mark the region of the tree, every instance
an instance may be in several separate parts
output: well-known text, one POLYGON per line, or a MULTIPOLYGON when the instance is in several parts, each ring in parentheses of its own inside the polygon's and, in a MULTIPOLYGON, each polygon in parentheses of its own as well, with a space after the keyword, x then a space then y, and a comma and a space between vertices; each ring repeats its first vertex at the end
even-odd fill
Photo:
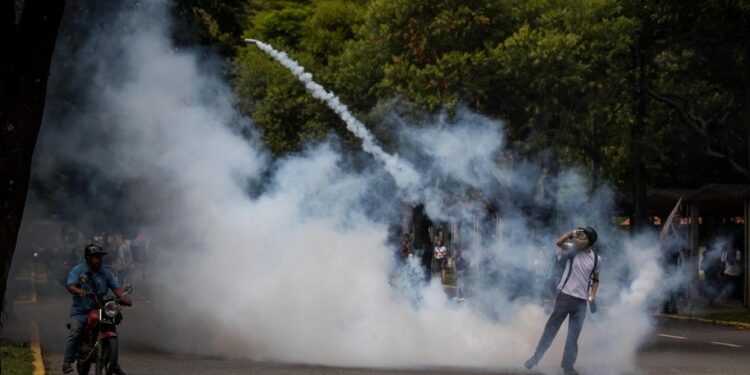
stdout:
POLYGON ((198 44, 213 47, 225 56, 231 56, 235 50, 235 46, 239 42, 242 30, 242 21, 248 14, 249 9, 246 5, 247 1, 243 0, 224 0, 220 1, 210 0, 174 0, 172 11, 174 17, 173 38, 176 44, 180 45, 184 44, 192 46, 198 44))
POLYGON ((702 165, 711 167, 697 172, 704 176, 711 170, 727 170, 725 180, 750 181, 750 170, 748 157, 750 137, 750 122, 747 114, 750 110, 748 95, 750 91, 750 6, 738 2, 676 3, 663 7, 658 25, 662 32, 655 40, 653 62, 654 77, 646 86, 647 93, 663 111, 672 116, 679 125, 674 133, 698 150, 700 156, 707 160, 702 165))
POLYGON ((482 81, 492 73, 486 54, 488 45, 493 45, 510 33, 512 28, 509 21, 509 6, 499 1, 470 2, 451 0, 425 2, 399 1, 373 1, 368 10, 368 16, 359 36, 363 42, 377 45, 388 57, 381 69, 380 94, 385 97, 400 95, 424 110, 433 111, 452 109, 461 104, 485 113, 492 108, 487 105, 486 85, 482 81))
MULTIPOLYGON (((542 163, 539 179, 554 175, 565 166, 589 170, 591 190, 606 181, 632 196, 634 204, 633 227, 648 226, 647 191, 654 187, 692 187, 707 182, 746 182, 750 163, 750 15, 746 3, 734 1, 701 1, 665 2, 622 0, 590 0, 575 2, 556 0, 467 1, 443 0, 420 2, 401 0, 375 0, 351 2, 336 0, 271 2, 257 0, 246 32, 265 37, 303 62, 322 84, 336 92, 359 116, 363 116, 386 149, 394 126, 376 115, 392 108, 402 112, 429 113, 465 106, 487 116, 502 119, 514 161, 542 163)), ((292 152, 335 131, 346 138, 338 119, 309 97, 287 73, 254 50, 246 50, 236 64, 238 94, 244 110, 252 113, 267 142, 278 153, 292 152)), ((555 207, 555 185, 544 186, 548 206, 555 207)))
MULTIPOLYGON (((255 126, 260 130, 262 139, 275 155, 283 155, 301 150, 308 142, 319 142, 333 133, 351 143, 356 142, 337 115, 318 100, 309 95, 300 82, 284 68, 253 46, 239 48, 234 64, 235 89, 238 94, 240 110, 253 118, 255 126)), ((337 0, 268 2, 257 0, 260 10, 254 8, 246 25, 244 35, 270 43, 301 62, 315 77, 316 81, 338 93, 334 80, 336 73, 329 70, 331 59, 344 50, 344 44, 354 37, 354 29, 361 19, 363 7, 357 2, 346 2, 337 0)))
POLYGON ((527 159, 533 159, 545 169, 542 176, 546 220, 552 219, 556 215, 558 193, 554 178, 563 167, 588 168, 591 172, 591 188, 597 187, 600 170, 612 161, 604 158, 619 156, 624 138, 621 129, 628 119, 624 114, 622 103, 629 100, 626 96, 625 61, 631 42, 630 34, 638 27, 635 20, 623 14, 615 1, 559 2, 552 1, 528 1, 516 3, 511 11, 515 30, 491 49, 489 53, 490 65, 496 67, 492 75, 491 102, 506 120, 506 129, 514 146, 514 155, 522 163, 527 159))
POLYGON ((0 10, 0 43, 2 50, 0 61, 0 198, 0 264, 0 311, 4 306, 4 299, 10 267, 25 206, 33 153, 43 117, 48 76, 59 27, 65 7, 65 0, 25 0, 19 20, 16 19, 16 0, 3 0, 0 10))

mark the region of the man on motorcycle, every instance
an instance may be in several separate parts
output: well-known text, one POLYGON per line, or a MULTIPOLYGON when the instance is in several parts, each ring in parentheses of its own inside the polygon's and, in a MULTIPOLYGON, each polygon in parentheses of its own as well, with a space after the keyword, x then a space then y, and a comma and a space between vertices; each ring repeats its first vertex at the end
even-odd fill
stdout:
MULTIPOLYGON (((83 289, 79 282, 81 275, 87 275, 91 291, 102 297, 111 289, 120 300, 122 305, 132 306, 132 302, 119 285, 113 273, 108 269, 102 266, 103 262, 103 255, 107 254, 98 244, 89 244, 85 249, 84 254, 85 262, 78 265, 70 271, 66 284, 66 288, 73 297, 73 302, 70 309, 71 321, 69 333, 65 345, 63 372, 67 374, 73 371, 72 363, 85 326, 87 321, 87 315, 94 305, 93 296, 87 295, 87 291, 83 289)), ((118 368, 116 374, 125 374, 118 368)))

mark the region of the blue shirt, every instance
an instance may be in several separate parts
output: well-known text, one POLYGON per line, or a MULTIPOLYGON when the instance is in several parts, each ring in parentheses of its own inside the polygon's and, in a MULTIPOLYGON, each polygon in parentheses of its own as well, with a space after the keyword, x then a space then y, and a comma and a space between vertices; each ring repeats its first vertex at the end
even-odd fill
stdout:
MULTIPOLYGON (((96 272, 90 271, 86 263, 81 263, 73 268, 70 272, 67 280, 66 285, 73 285, 84 289, 88 292, 93 292, 102 297, 106 295, 111 288, 113 290, 120 287, 113 273, 107 268, 103 266, 96 272), (79 281, 80 277, 88 273, 89 280, 87 287, 83 288, 79 281)), ((73 296, 73 302, 70 309, 70 315, 80 321, 86 321, 86 317, 88 313, 95 305, 95 303, 92 296, 73 296)))

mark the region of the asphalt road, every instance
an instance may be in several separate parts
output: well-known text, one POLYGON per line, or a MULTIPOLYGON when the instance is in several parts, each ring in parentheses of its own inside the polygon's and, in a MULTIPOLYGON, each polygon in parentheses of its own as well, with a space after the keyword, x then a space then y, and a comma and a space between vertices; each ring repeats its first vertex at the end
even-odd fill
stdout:
POLYGON ((653 374, 750 374, 750 332, 733 328, 683 321, 661 320, 657 331, 640 352, 638 358, 638 364, 646 373, 653 374))
MULTIPOLYGON (((159 323, 148 317, 151 301, 142 293, 137 293, 133 296, 139 307, 125 312, 126 320, 142 322, 139 324, 124 324, 118 327, 123 338, 121 342, 121 364, 128 374, 156 374, 163 375, 208 374, 421 374, 429 373, 460 374, 500 373, 505 374, 541 374, 533 371, 509 370, 500 372, 480 369, 458 369, 436 368, 408 369, 367 369, 337 368, 204 357, 169 353, 147 347, 140 339, 152 334, 159 323)), ((750 374, 750 332, 732 328, 685 321, 661 320, 658 325, 656 331, 638 354, 637 363, 643 374, 750 374)), ((45 363, 49 374, 61 374, 63 342, 67 332, 62 317, 67 316, 69 298, 61 292, 61 287, 46 281, 43 276, 37 276, 36 293, 26 293, 30 280, 17 280, 14 288, 24 296, 36 295, 35 300, 15 304, 15 315, 38 323, 45 363)), ((596 369, 579 369, 582 374, 596 375, 596 369)), ((11 329, 5 336, 24 335, 23 330, 14 333, 11 329)))

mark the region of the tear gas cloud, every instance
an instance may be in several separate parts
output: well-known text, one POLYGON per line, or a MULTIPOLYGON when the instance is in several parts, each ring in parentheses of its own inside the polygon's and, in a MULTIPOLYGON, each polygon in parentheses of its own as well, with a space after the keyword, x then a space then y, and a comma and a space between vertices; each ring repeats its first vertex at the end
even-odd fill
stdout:
MULTIPOLYGON (((362 124, 290 59, 287 64, 321 100, 334 101, 350 130, 362 136, 364 149, 375 157, 367 168, 352 169, 337 150, 335 139, 274 162, 255 140, 253 126, 234 111, 232 94, 226 83, 192 52, 176 50, 170 42, 167 5, 158 1, 145 1, 134 7, 125 7, 98 33, 92 33, 76 56, 72 76, 90 92, 84 105, 75 106, 66 116, 46 120, 60 126, 46 126, 39 151, 66 163, 94 170, 92 179, 111 181, 127 179, 144 181, 147 188, 121 198, 123 206, 134 202, 153 211, 145 230, 158 240, 157 278, 148 282, 163 295, 159 311, 168 316, 154 345, 167 350, 258 359, 349 366, 461 366, 495 368, 519 367, 533 351, 548 315, 528 294, 539 292, 531 283, 510 287, 544 274, 537 261, 550 258, 559 231, 586 224, 595 226, 607 248, 603 255, 599 313, 588 316, 580 342, 580 367, 596 367, 600 373, 616 373, 633 369, 636 350, 652 326, 647 309, 656 297, 654 289, 661 278, 656 242, 648 236, 632 239, 611 226, 613 193, 605 187, 589 194, 579 173, 572 169, 547 178, 547 186, 555 186, 563 215, 560 228, 544 228, 537 225, 540 166, 503 163, 504 141, 501 123, 463 110, 454 116, 432 116, 433 126, 416 127, 394 114, 390 120, 401 124, 402 156, 385 153, 362 124), (458 239, 476 276, 475 294, 464 303, 455 304, 445 294, 439 282, 421 283, 417 258, 396 272, 389 227, 401 222, 402 198, 422 204, 433 221, 461 223, 458 239), (483 220, 484 201, 499 200, 499 216, 483 220), (262 193, 248 194, 249 185, 266 177, 262 193), (370 214, 374 205, 386 210, 390 221, 370 214), (467 201, 454 199, 458 194, 477 197, 467 201)), ((539 366, 551 369, 558 367, 565 327, 539 366)), ((270 45, 257 44, 270 53, 270 45)))

